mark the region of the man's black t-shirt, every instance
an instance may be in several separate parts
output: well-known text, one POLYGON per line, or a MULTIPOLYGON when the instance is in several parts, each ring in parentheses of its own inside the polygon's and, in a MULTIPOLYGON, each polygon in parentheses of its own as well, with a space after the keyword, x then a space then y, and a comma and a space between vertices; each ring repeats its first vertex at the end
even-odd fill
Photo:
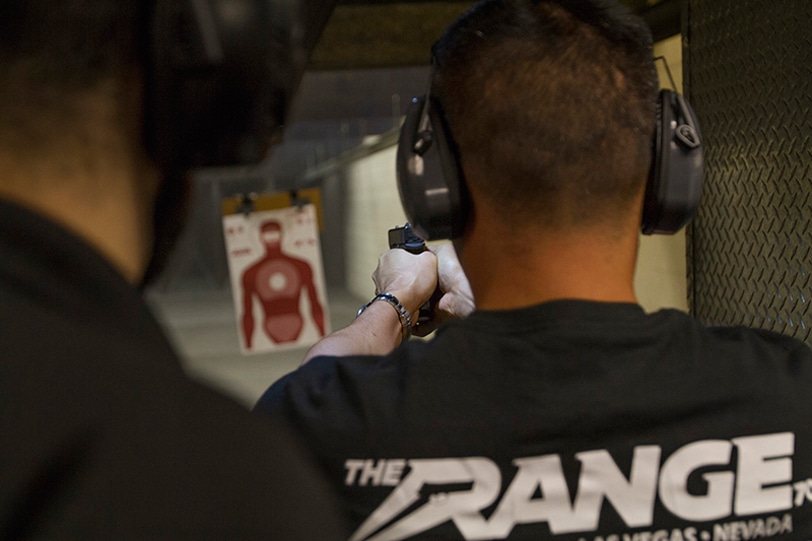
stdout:
POLYGON ((307 450, 279 426, 188 380, 171 348, 136 291, 96 252, 56 225, 12 205, 0 202, 0 539, 296 539, 341 539, 343 531, 328 487, 305 458, 307 450))
POLYGON ((781 335, 741 328, 705 329, 686 314, 668 309, 648 316, 637 305, 560 301, 512 311, 476 312, 467 319, 446 325, 431 341, 411 341, 385 357, 317 358, 268 389, 256 409, 285 415, 319 457, 332 483, 339 489, 355 532, 351 540, 444 539, 545 539, 581 541, 716 541, 761 539, 812 540, 812 354, 805 344, 781 335))

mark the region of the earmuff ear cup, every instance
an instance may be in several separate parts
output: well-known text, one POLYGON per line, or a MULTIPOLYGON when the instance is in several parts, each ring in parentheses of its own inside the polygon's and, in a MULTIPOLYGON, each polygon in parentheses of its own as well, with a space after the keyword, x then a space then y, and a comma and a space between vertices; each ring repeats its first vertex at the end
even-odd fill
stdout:
POLYGON ((415 233, 425 240, 452 239, 459 237, 464 231, 467 219, 469 205, 465 186, 457 156, 457 151, 438 104, 434 100, 427 104, 426 97, 420 97, 412 101, 401 130, 397 152, 396 165, 397 180, 401 201, 406 215, 415 233))
POLYGON ((652 152, 652 162, 645 195, 641 229, 644 234, 674 234, 692 220, 699 203, 703 179, 703 151, 700 132, 694 111, 682 96, 669 90, 661 90, 658 97, 656 124, 652 152))

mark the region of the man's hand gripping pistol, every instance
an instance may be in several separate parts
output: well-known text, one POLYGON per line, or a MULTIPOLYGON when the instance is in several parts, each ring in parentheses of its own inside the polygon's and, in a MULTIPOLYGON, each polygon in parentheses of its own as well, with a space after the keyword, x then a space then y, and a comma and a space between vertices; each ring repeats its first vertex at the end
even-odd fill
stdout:
MULTIPOLYGON (((419 254, 428 249, 424 240, 414 233, 408 223, 401 227, 396 227, 388 231, 389 248, 394 249, 399 248, 414 254, 419 254)), ((424 305, 420 307, 418 317, 416 321, 413 325, 412 333, 416 336, 425 336, 434 330, 439 323, 436 319, 435 307, 443 294, 438 283, 438 285, 431 297, 424 305)))

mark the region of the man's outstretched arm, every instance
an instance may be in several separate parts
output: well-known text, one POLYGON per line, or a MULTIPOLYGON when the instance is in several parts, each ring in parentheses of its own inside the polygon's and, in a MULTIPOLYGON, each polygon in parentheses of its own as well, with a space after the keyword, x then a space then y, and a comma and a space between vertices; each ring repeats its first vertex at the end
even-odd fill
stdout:
MULTIPOLYGON (((430 297, 439 283, 444 293, 435 309, 438 321, 456 317, 466 317, 474 308, 473 298, 466 278, 460 266, 453 248, 450 243, 416 255, 399 249, 389 250, 380 256, 378 266, 373 274, 373 280, 376 286, 376 293, 389 293, 395 296, 414 320, 419 309, 430 297)), ((308 352, 302 364, 316 356, 377 355, 387 354, 400 344, 403 338, 403 319, 396 307, 383 299, 372 303, 348 326, 331 334, 314 345, 308 352)))
MULTIPOLYGON (((308 351, 302 365, 315 356, 380 355, 388 353, 400 344, 403 336, 403 318, 395 306, 384 300, 379 300, 369 305, 350 325, 331 334, 318 342, 308 351)), ((378 266, 373 274, 373 280, 376 286, 376 293, 388 293, 394 296, 413 318, 421 305, 429 298, 437 284, 437 264, 435 255, 430 251, 415 255, 400 249, 393 249, 383 253, 379 258, 378 266)))

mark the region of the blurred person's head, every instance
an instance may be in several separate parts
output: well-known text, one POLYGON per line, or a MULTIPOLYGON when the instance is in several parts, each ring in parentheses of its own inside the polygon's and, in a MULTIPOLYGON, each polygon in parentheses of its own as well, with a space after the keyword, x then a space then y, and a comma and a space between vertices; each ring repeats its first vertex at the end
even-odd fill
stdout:
POLYGON ((182 224, 191 168, 255 163, 263 157, 271 141, 281 130, 308 54, 329 15, 333 1, 213 0, 164 1, 110 0, 27 0, 0 3, 0 169, 0 196, 52 218, 94 245, 133 283, 156 274, 182 224))

